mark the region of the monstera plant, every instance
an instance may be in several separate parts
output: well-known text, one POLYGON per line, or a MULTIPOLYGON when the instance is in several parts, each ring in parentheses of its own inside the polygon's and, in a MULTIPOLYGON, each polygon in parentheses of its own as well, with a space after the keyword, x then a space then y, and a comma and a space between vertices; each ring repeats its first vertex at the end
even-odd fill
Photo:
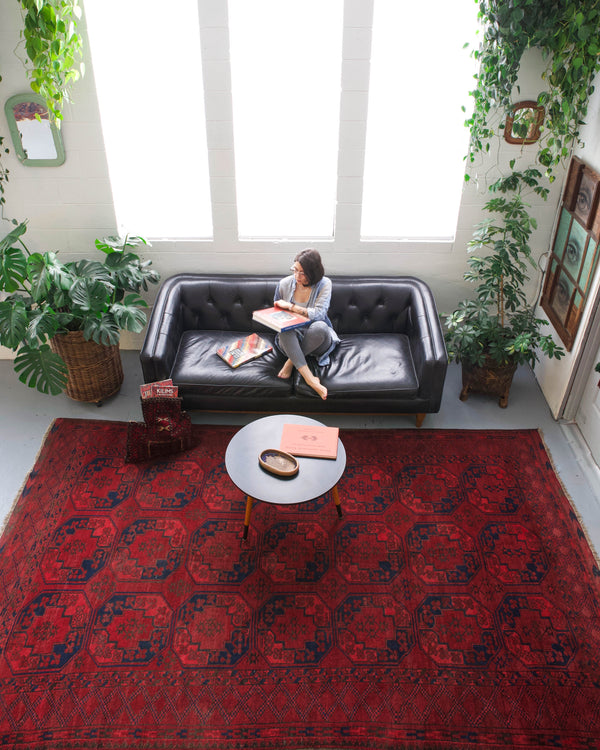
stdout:
MULTIPOLYGON (((69 396, 69 377, 72 373, 60 353, 59 342, 64 342, 70 334, 99 353, 114 351, 120 340, 121 331, 141 332, 146 322, 145 303, 140 293, 159 281, 159 274, 151 268, 151 261, 142 261, 134 248, 149 244, 141 237, 107 237, 95 242, 96 248, 104 255, 103 260, 87 259, 61 263, 56 252, 30 252, 23 239, 27 227, 24 222, 16 225, 0 242, 0 344, 16 352, 14 367, 22 382, 43 392, 55 395, 66 389, 69 396)), ((101 373, 107 369, 100 360, 97 370, 101 373)), ((78 400, 100 401, 101 396, 78 400)))

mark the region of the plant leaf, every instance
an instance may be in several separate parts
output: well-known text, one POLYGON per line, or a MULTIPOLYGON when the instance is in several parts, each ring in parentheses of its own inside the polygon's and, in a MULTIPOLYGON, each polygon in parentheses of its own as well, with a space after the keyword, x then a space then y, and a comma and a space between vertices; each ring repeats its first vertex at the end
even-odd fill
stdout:
POLYGON ((15 350, 20 346, 26 335, 28 323, 27 308, 25 302, 22 297, 14 296, 0 302, 0 343, 10 349, 15 350))
POLYGON ((120 338, 120 329, 110 314, 103 314, 98 317, 86 317, 83 330, 84 336, 87 340, 92 340, 101 345, 114 345, 118 343, 120 338))
POLYGON ((134 332, 141 332, 146 324, 146 314, 139 306, 147 306, 145 302, 136 295, 127 295, 122 303, 115 303, 111 308, 111 312, 117 324, 122 330, 126 330, 134 332))
POLYGON ((19 380, 28 386, 46 394, 57 395, 63 392, 68 378, 68 370, 62 358, 51 350, 49 344, 44 344, 37 348, 33 348, 26 346, 21 347, 14 361, 14 368, 19 376, 19 380))
POLYGON ((27 259, 25 254, 20 248, 14 247, 10 247, 5 250, 0 252, 0 289, 5 291, 11 293, 21 288, 26 277, 27 269, 27 259))
POLYGON ((71 288, 69 295, 74 304, 85 312, 103 312, 107 308, 110 292, 105 283, 89 278, 78 278, 71 288))

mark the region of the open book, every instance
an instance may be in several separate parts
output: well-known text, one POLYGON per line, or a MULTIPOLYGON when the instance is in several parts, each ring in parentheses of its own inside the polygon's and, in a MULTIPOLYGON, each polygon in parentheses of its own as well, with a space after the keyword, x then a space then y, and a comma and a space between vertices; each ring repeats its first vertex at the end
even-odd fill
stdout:
POLYGON ((233 342, 217 349, 217 354, 229 365, 233 368, 237 368, 244 363, 259 357, 272 350, 272 346, 255 333, 233 342))
POLYGON ((310 319, 304 316, 298 315, 290 311, 277 307, 257 310, 253 312, 253 320, 263 324, 272 329, 279 332, 310 324, 310 319))

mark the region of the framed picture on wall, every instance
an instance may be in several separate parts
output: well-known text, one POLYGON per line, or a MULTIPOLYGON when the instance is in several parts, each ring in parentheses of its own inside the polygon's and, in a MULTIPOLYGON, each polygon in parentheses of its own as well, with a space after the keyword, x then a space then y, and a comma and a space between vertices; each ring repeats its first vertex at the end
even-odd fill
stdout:
POLYGON ((578 183, 576 189, 571 192, 568 177, 565 193, 563 203, 544 284, 541 301, 541 305, 564 344, 567 350, 571 350, 579 325, 595 269, 598 262, 598 237, 593 234, 597 209, 598 180, 588 179, 584 170, 578 170, 578 183), (578 197, 584 184, 590 187, 592 199, 597 203, 589 208, 581 201, 580 211, 578 197))
POLYGON ((562 205, 570 211, 574 211, 582 175, 585 165, 579 158, 573 157, 570 163, 564 188, 562 201, 562 205))
POLYGON ((598 207, 598 199, 600 184, 600 176, 591 170, 584 166, 578 188, 573 211, 576 219, 587 229, 592 227, 594 218, 598 207))

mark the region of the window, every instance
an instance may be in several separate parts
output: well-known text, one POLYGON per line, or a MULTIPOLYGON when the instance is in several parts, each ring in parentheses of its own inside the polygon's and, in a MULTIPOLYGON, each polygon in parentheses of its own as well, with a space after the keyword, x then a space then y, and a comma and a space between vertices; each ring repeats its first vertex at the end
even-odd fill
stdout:
MULTIPOLYGON (((238 238, 330 240, 336 231, 354 239, 357 215, 362 215, 361 240, 453 240, 460 203, 468 139, 461 104, 468 105, 476 64, 463 44, 475 41, 477 6, 472 0, 431 0, 428 10, 436 23, 427 23, 419 5, 391 0, 374 0, 373 33, 370 37, 370 17, 358 0, 228 0, 227 4, 183 0, 170 4, 160 0, 86 0, 85 10, 118 229, 157 239, 214 238, 212 221, 218 222, 216 244, 236 242, 229 231, 237 219, 238 238), (353 172, 354 185, 361 181, 363 193, 353 188, 342 200, 352 202, 351 211, 338 211, 338 226, 334 228, 336 211, 345 5, 347 14, 347 61, 361 64, 345 66, 348 92, 360 91, 349 116, 367 127, 364 174, 353 172), (201 50, 206 54, 206 89, 219 94, 212 101, 224 102, 222 124, 212 111, 208 145, 201 50), (222 191, 211 197, 208 156, 221 148, 228 158, 218 162, 222 191), (203 46, 201 42, 198 8, 203 10, 203 46), (370 80, 365 73, 371 51, 370 80), (229 103, 234 129, 229 129, 229 103)), ((348 151, 361 154, 351 165, 362 165, 363 142, 344 140, 341 164, 347 164, 348 151)))
POLYGON ((179 0, 174 7, 160 0, 86 0, 85 8, 106 150, 119 231, 143 234, 152 238, 208 237, 212 235, 212 225, 197 0, 179 0))
POLYGON ((240 237, 331 237, 333 233, 336 194, 343 18, 343 0, 252 0, 229 0, 229 14, 238 223, 240 237))
POLYGON ((361 232, 363 238, 436 239, 453 239, 460 202, 468 140, 461 104, 467 105, 476 65, 462 44, 474 42, 477 25, 477 6, 470 0, 430 0, 425 18, 422 5, 394 0, 375 0, 361 232))

